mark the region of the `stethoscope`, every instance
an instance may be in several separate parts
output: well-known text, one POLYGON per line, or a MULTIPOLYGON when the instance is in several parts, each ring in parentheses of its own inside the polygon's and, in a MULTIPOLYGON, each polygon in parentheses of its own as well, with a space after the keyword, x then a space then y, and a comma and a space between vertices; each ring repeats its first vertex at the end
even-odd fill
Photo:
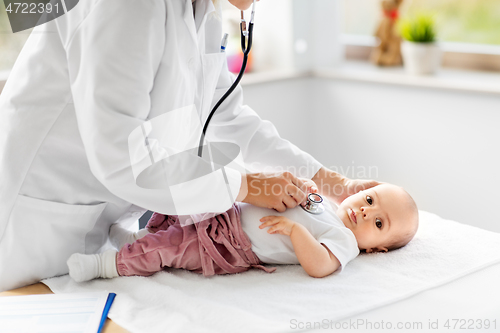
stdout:
POLYGON ((325 208, 323 204, 323 197, 320 195, 316 193, 310 193, 308 196, 306 205, 304 206, 300 206, 307 212, 313 214, 318 215, 324 212, 325 208))
MULTIPOLYGON (((245 71, 250 51, 252 46, 255 6, 256 0, 253 0, 251 15, 247 31, 246 22, 244 18, 244 12, 241 10, 240 36, 241 40, 241 46, 243 54, 243 60, 241 69, 235 81, 227 91, 215 105, 208 116, 203 128, 199 143, 198 156, 202 158, 203 152, 203 145, 206 132, 210 122, 214 114, 218 108, 234 90, 239 83, 245 71)), ((306 205, 301 207, 306 211, 312 214, 320 214, 324 212, 323 198, 318 193, 309 193, 306 205)), ((225 48, 225 44, 227 40, 227 35, 225 35, 222 44, 222 48, 225 48)))
MULTIPOLYGON (((247 30, 246 22, 244 18, 244 13, 245 12, 241 11, 241 21, 240 26, 241 46, 243 53, 243 59, 242 66, 238 75, 236 79, 232 85, 227 91, 214 106, 205 123, 202 132, 199 143, 198 156, 202 158, 203 152, 203 148, 204 138, 209 124, 214 114, 218 108, 234 90, 239 83, 243 75, 246 68, 247 63, 249 54, 252 46, 255 6, 256 0, 253 0, 250 22, 247 30)), ((223 46, 225 47, 225 40, 227 40, 227 36, 224 36, 223 46)))

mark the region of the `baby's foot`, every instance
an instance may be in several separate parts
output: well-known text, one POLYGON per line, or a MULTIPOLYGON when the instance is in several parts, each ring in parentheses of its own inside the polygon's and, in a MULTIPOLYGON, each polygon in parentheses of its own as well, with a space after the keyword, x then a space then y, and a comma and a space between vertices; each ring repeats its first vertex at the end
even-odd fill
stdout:
POLYGON ((116 267, 116 250, 109 250, 99 254, 92 254, 88 255, 75 253, 76 254, 71 255, 67 262, 69 270, 69 275, 77 282, 82 282, 91 280, 97 278, 111 278, 119 276, 116 267))

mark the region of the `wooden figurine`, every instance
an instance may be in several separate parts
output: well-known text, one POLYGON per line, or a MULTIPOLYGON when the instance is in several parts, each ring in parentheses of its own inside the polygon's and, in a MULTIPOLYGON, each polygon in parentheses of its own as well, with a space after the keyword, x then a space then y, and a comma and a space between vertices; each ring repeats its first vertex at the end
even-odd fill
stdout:
POLYGON ((376 64, 382 66, 393 66, 402 64, 401 49, 401 38, 399 34, 396 30, 396 24, 399 14, 398 10, 403 0, 383 0, 381 3, 384 15, 376 31, 375 36, 379 38, 380 44, 372 50, 371 61, 376 64))

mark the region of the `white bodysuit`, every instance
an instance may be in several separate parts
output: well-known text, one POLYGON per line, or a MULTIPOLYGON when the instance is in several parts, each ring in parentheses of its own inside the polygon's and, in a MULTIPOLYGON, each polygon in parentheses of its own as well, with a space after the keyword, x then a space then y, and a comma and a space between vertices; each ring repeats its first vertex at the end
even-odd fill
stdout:
POLYGON ((262 262, 270 264, 299 264, 290 237, 279 234, 270 234, 266 231, 270 228, 259 229, 259 226, 263 223, 259 222, 262 217, 271 215, 284 216, 303 225, 312 235, 318 241, 323 244, 334 254, 341 264, 340 270, 351 260, 355 258, 359 253, 358 245, 354 235, 343 223, 340 218, 336 215, 334 209, 328 200, 324 200, 325 210, 322 214, 314 215, 307 212, 299 206, 292 209, 287 209, 283 214, 271 209, 259 207, 244 203, 241 203, 241 221, 243 229, 250 239, 253 251, 259 258, 262 262))

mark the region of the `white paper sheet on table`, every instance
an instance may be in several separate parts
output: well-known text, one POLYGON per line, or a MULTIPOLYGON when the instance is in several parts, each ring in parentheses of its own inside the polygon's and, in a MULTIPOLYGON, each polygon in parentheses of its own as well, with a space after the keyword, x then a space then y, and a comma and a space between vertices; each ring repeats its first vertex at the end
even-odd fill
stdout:
POLYGON ((0 332, 17 333, 40 333, 44 332, 56 333, 61 332, 84 333, 97 333, 103 312, 109 293, 105 292, 91 292, 93 293, 35 295, 19 296, 10 296, 0 298, 0 332))
POLYGON ((74 292, 108 290, 117 293, 115 303, 108 316, 119 325, 133 332, 284 332, 295 332, 293 321, 309 322, 326 320, 337 321, 402 300, 428 289, 439 286, 500 262, 500 234, 443 219, 436 215, 421 211, 421 226, 415 239, 404 248, 386 253, 361 255, 348 264, 342 272, 320 279, 310 278, 299 265, 280 265, 275 273, 268 274, 259 270, 252 270, 239 274, 206 278, 197 274, 180 270, 170 269, 148 277, 123 277, 107 280, 99 279, 84 283, 76 283, 66 276, 42 281, 54 292, 74 292))

